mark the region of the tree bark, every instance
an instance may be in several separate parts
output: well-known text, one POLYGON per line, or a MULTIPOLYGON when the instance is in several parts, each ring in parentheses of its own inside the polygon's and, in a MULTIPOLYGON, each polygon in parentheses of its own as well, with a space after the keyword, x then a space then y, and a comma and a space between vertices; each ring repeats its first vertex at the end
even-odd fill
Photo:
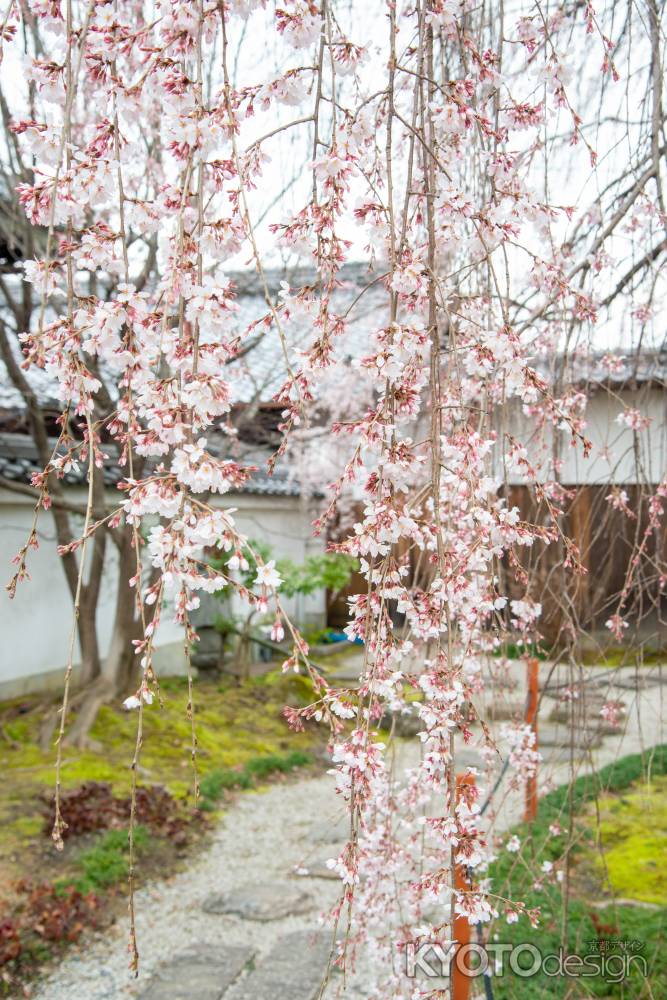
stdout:
POLYGON ((81 604, 77 622, 77 630, 79 642, 81 662, 79 677, 81 685, 88 685, 100 675, 100 662, 99 647, 96 623, 95 604, 84 599, 81 604))
POLYGON ((94 681, 84 695, 80 708, 67 736, 67 743, 81 746, 90 744, 89 735, 102 705, 119 698, 133 686, 136 669, 133 641, 141 637, 141 624, 136 607, 136 589, 129 586, 129 581, 136 572, 136 555, 133 545, 132 529, 127 527, 119 529, 122 533, 118 547, 119 556, 114 623, 109 651, 99 664, 99 670, 94 681))

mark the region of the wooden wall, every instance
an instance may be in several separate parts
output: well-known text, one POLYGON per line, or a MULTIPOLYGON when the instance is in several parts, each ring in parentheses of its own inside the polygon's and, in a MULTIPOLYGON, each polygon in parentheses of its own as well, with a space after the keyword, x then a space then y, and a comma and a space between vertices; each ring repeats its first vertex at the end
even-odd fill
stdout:
MULTIPOLYGON (((547 544, 537 541, 530 547, 516 549, 518 564, 529 579, 529 596, 544 606, 539 629, 548 642, 563 640, 570 629, 577 631, 603 628, 606 620, 616 612, 620 595, 628 581, 627 609, 631 619, 639 620, 657 609, 667 611, 667 593, 660 595, 660 575, 667 572, 667 519, 663 519, 661 531, 645 537, 648 520, 648 502, 653 494, 642 487, 629 485, 624 487, 633 517, 614 509, 606 499, 612 490, 609 486, 586 485, 575 488, 560 527, 564 536, 571 539, 579 551, 578 562, 584 572, 575 572, 572 566, 565 566, 569 554, 562 540, 547 544), (637 563, 632 564, 638 551, 637 563)), ((508 486, 508 504, 519 508, 523 521, 545 525, 549 522, 545 505, 538 504, 532 489, 523 485, 508 486)), ((356 572, 348 587, 329 603, 328 624, 337 629, 344 627, 349 617, 347 598, 353 594, 367 592, 367 581, 356 572)), ((513 598, 523 598, 526 588, 510 558, 505 556, 501 570, 503 575, 502 592, 513 598)), ((424 562, 411 555, 412 572, 423 578, 424 562)), ((422 578, 417 583, 423 586, 427 581, 422 578)))

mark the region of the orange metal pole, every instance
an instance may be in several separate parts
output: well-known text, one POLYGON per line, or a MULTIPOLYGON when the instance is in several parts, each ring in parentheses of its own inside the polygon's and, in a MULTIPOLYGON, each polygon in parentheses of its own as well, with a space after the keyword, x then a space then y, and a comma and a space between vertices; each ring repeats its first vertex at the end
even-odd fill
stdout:
MULTIPOLYGON (((531 726, 535 734, 535 749, 538 749, 537 711, 538 703, 539 662, 537 658, 530 658, 527 663, 527 679, 528 697, 526 713, 526 723, 531 726)), ((538 798, 537 789, 537 775, 528 778, 526 784, 525 821, 530 822, 536 819, 538 798)))
MULTIPOLYGON (((455 907, 453 924, 454 936, 457 945, 451 967, 451 977, 450 982, 452 1000, 469 1000, 471 983, 471 978, 458 968, 456 958, 459 951, 462 947, 469 944, 471 939, 471 927, 465 915, 457 915, 455 907)), ((466 865, 456 864, 454 868, 454 886, 459 891, 467 891, 470 887, 470 882, 466 865)), ((462 794, 462 790, 465 785, 471 785, 475 783, 475 776, 468 774, 456 776, 456 798, 458 802, 462 794)))

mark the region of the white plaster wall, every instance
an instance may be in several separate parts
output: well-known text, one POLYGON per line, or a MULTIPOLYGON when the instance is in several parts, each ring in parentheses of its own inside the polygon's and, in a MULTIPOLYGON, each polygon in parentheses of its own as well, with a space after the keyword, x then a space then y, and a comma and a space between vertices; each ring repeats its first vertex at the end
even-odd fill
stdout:
MULTIPOLYGON (((39 548, 29 553, 28 568, 32 579, 19 586, 14 601, 10 600, 3 586, 0 591, 0 696, 8 697, 60 686, 67 659, 72 616, 71 600, 56 548, 54 528, 50 514, 42 514, 38 526, 39 548)), ((323 542, 312 539, 310 523, 312 518, 298 498, 239 495, 225 498, 224 507, 235 506, 237 526, 249 536, 269 542, 277 556, 288 556, 297 562, 302 562, 308 552, 323 550, 323 542)), ((12 560, 27 538, 32 524, 33 506, 31 500, 0 489, 0 583, 6 583, 13 573, 12 560)), ((165 615, 157 637, 155 666, 159 673, 177 673, 183 670, 182 630, 165 615)), ((98 612, 98 624, 102 655, 109 648, 115 604, 115 551, 110 543, 108 550, 108 567, 103 580, 98 612)), ((325 612, 325 597, 323 593, 286 602, 288 612, 300 621, 317 621, 325 612)), ((86 501, 82 491, 73 488, 70 495, 73 502, 86 501)))
MULTIPOLYGON (((667 393, 656 387, 636 393, 624 390, 615 394, 600 390, 588 400, 583 435, 593 443, 589 458, 584 458, 581 442, 571 445, 571 433, 565 430, 556 430, 558 455, 562 461, 560 481, 567 485, 629 485, 639 482, 658 484, 667 471, 667 393), (637 434, 637 456, 635 452, 635 434, 627 425, 617 423, 616 419, 627 408, 635 408, 651 420, 649 427, 637 434)), ((497 410, 493 426, 499 437, 507 432, 527 447, 529 461, 539 470, 545 468, 554 448, 553 430, 543 435, 536 430, 535 421, 524 414, 520 405, 514 402, 497 410)), ((511 470, 507 478, 510 484, 522 484, 526 479, 511 470)), ((496 461, 496 474, 504 478, 501 463, 496 461)))
MULTIPOLYGON (((30 679, 61 667, 67 662, 69 624, 72 618, 72 604, 55 548, 55 535, 51 518, 44 516, 38 525, 39 548, 29 553, 27 565, 31 578, 18 585, 15 598, 10 600, 5 590, 0 594, 0 693, 16 681, 15 694, 31 689, 30 679)), ((0 570, 2 584, 8 582, 14 571, 11 561, 28 537, 33 519, 32 505, 3 492, 0 496, 0 570)))
MULTIPOLYGON (((31 578, 18 585, 15 598, 11 601, 3 587, 0 591, 0 696, 11 696, 60 686, 67 661, 72 623, 72 603, 56 547, 55 532, 51 515, 41 513, 37 528, 39 548, 28 553, 27 567, 31 578)), ((31 500, 0 489, 0 582, 8 582, 14 571, 12 560, 28 537, 33 521, 33 505, 31 500)), ((110 542, 107 549, 107 567, 102 581, 97 617, 101 653, 105 654, 109 646, 115 610, 116 552, 110 542)), ((166 620, 159 639, 158 667, 165 673, 181 670, 181 629, 166 620)), ((85 491, 73 488, 68 495, 74 503, 85 504, 85 491)), ((75 665, 79 656, 76 642, 75 665)))
MULTIPOLYGON (((232 500, 238 509, 234 516, 237 527, 251 539, 261 540, 272 547, 272 557, 277 559, 286 557, 297 563, 302 563, 309 555, 324 552, 324 539, 313 537, 311 525, 314 515, 300 498, 243 495, 232 500)), ((282 600, 286 612, 298 622, 314 623, 322 619, 325 613, 325 593, 318 593, 306 597, 299 595, 293 598, 282 600)), ((242 614, 244 606, 238 599, 234 599, 231 607, 242 614)))

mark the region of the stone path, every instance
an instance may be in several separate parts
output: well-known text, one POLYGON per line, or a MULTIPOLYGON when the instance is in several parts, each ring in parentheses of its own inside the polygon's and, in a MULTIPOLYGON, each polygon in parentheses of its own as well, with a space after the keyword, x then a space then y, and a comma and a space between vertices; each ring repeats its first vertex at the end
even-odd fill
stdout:
MULTIPOLYGON (((331 935, 319 918, 337 902, 340 881, 300 875, 295 872, 326 867, 326 859, 336 855, 345 838, 345 818, 329 775, 241 794, 222 819, 208 847, 186 871, 136 894, 137 932, 142 972, 138 981, 129 979, 127 969, 127 925, 124 919, 101 935, 88 937, 83 946, 73 946, 60 966, 35 992, 36 1000, 222 1000, 316 1000, 328 960, 331 935)), ((354 992, 347 995, 358 1000, 363 994, 354 992)))
POLYGON ((280 937, 270 951, 259 959, 259 965, 255 965, 257 953, 252 946, 203 945, 183 952, 157 969, 148 988, 141 994, 142 1000, 222 1000, 256 1000, 260 997, 270 1000, 282 997, 291 1000, 316 1000, 327 964, 331 942, 330 936, 322 931, 304 932, 296 931, 280 937))
POLYGON ((261 997, 271 1000, 283 997, 292 1000, 316 1000, 327 964, 331 943, 331 936, 323 931, 304 933, 297 931, 281 937, 257 967, 238 982, 225 996, 225 1000, 257 1000, 261 997))
MULTIPOLYGON (((323 918, 338 898, 339 884, 325 864, 328 858, 336 856, 346 837, 347 821, 329 775, 242 794, 224 816, 209 846, 186 871, 136 894, 137 932, 141 956, 141 979, 128 980, 126 921, 70 951, 60 967, 36 990, 36 1000, 317 1000, 332 940, 323 918)), ((573 759, 579 772, 600 767, 619 756, 665 741, 662 680, 660 673, 644 671, 642 683, 633 686, 630 671, 596 675, 572 747, 565 728, 562 702, 548 694, 542 698, 539 725, 545 762, 539 780, 560 783, 566 779, 573 759), (613 734, 599 720, 600 704, 617 697, 626 705, 625 728, 613 734)), ((496 832, 513 824, 521 814, 521 798, 502 790, 493 824, 496 832)), ((415 763, 420 741, 412 739, 399 742, 400 763, 415 763)), ((500 712, 503 699, 512 706, 512 684, 520 691, 520 667, 504 695, 494 694, 493 703, 500 712)), ((361 980, 351 981, 344 998, 360 1000, 368 995, 361 980)), ((478 763, 476 752, 462 747, 457 763, 461 767, 478 763)), ((558 695, 559 675, 550 679, 551 695, 558 695)), ((546 686, 548 665, 541 667, 541 683, 546 686)))
POLYGON ((269 882, 260 884, 250 883, 227 893, 215 893, 205 899, 201 907, 205 913, 218 914, 232 914, 247 920, 264 922, 282 919, 293 915, 312 911, 314 904, 313 896, 297 885, 286 883, 269 882))
POLYGON ((172 960, 166 963, 157 970, 148 989, 141 995, 146 1000, 191 1000, 195 997, 199 1000, 218 1000, 249 966, 255 954, 250 947, 208 944, 188 949, 172 960))

